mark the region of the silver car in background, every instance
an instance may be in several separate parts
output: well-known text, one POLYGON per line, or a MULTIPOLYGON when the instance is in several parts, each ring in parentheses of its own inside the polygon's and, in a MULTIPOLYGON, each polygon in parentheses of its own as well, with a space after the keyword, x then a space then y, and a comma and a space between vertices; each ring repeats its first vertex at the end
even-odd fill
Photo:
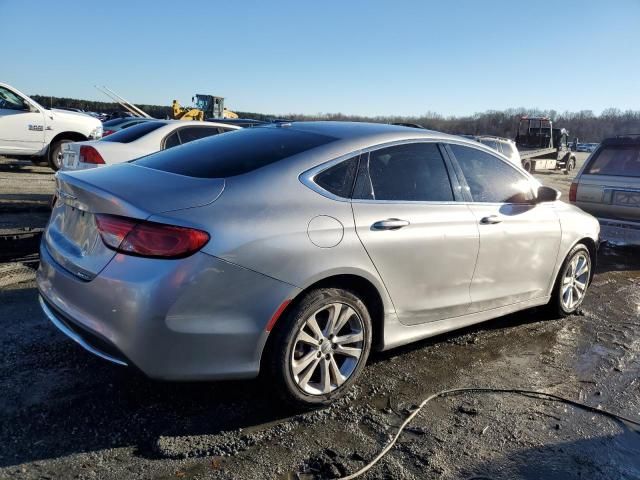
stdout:
POLYGON ((603 239, 612 243, 640 245, 640 135, 634 135, 605 139, 586 161, 574 179, 570 189, 570 202, 597 217, 601 225, 603 239))
POLYGON ((530 307, 543 305, 563 316, 579 308, 592 276, 599 231, 597 220, 575 207, 558 201, 559 195, 489 148, 474 141, 430 131, 391 125, 337 122, 303 122, 252 128, 200 140, 110 168, 57 174, 57 201, 43 239, 37 279, 42 309, 58 328, 91 352, 120 365, 134 365, 154 379, 201 380, 256 377, 261 372, 287 401, 308 406, 327 404, 344 394, 362 371, 371 349, 384 350, 530 307))

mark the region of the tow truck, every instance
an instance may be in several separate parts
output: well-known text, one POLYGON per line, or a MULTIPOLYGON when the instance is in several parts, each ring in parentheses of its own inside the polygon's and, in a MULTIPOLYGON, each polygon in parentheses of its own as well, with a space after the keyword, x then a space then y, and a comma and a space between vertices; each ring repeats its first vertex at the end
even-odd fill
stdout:
POLYGON ((563 128, 554 128, 552 120, 547 117, 535 117, 525 116, 520 118, 515 142, 520 155, 523 168, 531 173, 540 170, 562 170, 566 174, 575 169, 576 163, 575 156, 568 147, 567 142, 569 132, 563 128))

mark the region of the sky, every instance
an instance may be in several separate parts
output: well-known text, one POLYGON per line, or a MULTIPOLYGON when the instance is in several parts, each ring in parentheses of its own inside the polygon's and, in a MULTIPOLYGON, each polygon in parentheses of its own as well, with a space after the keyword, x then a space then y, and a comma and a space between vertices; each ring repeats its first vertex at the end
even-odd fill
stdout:
POLYGON ((420 0, 220 1, 111 0, 107 2, 0 0, 0 43, 3 47, 0 80, 26 93, 109 101, 93 85, 105 85, 134 103, 170 105, 172 98, 189 105, 194 93, 226 96, 225 105, 232 110, 276 114, 299 113, 339 113, 363 115, 418 115, 432 111, 446 116, 522 107, 561 111, 592 110, 597 113, 609 107, 640 110, 640 0, 484 1, 461 0, 435 1, 420 0))

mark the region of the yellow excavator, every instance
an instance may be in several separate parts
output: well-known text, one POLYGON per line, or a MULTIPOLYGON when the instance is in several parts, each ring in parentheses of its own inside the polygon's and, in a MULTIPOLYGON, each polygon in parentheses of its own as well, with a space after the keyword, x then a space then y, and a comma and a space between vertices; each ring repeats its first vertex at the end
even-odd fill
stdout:
POLYGON ((173 100, 172 107, 173 119, 180 120, 194 120, 203 121, 212 118, 228 118, 233 119, 238 118, 237 114, 229 110, 224 107, 224 97, 209 95, 197 94, 191 98, 196 107, 182 107, 177 100, 173 100))

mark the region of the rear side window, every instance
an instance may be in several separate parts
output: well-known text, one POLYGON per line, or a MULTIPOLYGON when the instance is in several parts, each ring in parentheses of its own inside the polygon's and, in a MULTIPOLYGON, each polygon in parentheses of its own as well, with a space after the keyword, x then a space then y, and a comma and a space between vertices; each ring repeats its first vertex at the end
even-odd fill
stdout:
POLYGON ((180 138, 182 144, 188 143, 192 141, 218 134, 220 132, 218 127, 187 127, 179 130, 179 134, 180 138))
POLYGON ((180 141, 178 137, 178 133, 179 132, 175 131, 169 135, 165 140, 164 147, 164 149, 167 149, 180 145, 180 141))
POLYGON ((278 161, 336 140, 335 137, 300 131, 289 128, 258 127, 249 129, 244 129, 222 135, 217 135, 198 142, 193 142, 176 149, 165 150, 142 158, 134 162, 142 166, 187 176, 203 178, 224 178, 244 174, 278 161))
POLYGON ((100 140, 105 142, 128 143, 132 142, 167 124, 163 122, 148 121, 135 125, 131 126, 128 128, 120 130, 100 140))
POLYGON ((362 156, 353 198, 369 200, 394 201, 454 201, 453 192, 444 161, 437 145, 433 143, 414 143, 385 148, 371 152, 368 157, 362 156))
POLYGON ((495 203, 521 203, 533 200, 534 196, 529 180, 506 162, 488 153, 475 148, 452 144, 450 147, 464 175, 474 202, 495 203))
POLYGON ((587 174, 617 176, 636 177, 640 177, 640 145, 635 146, 610 146, 602 148, 594 157, 585 173, 587 174))
POLYGON ((344 198, 350 198, 352 190, 356 172, 358 165, 358 158, 357 156, 331 167, 315 176, 314 180, 316 184, 334 195, 344 198))

